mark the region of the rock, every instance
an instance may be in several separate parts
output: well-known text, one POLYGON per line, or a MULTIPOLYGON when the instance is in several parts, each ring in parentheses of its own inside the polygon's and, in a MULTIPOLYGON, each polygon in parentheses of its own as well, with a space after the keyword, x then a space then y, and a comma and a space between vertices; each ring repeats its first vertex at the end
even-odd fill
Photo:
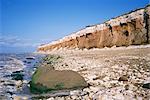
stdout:
POLYGON ((15 84, 13 83, 10 83, 6 84, 3 85, 7 86, 15 86, 15 84))
POLYGON ((17 88, 21 87, 23 83, 21 80, 19 80, 15 82, 17 88))
POLYGON ((48 92, 52 90, 56 90, 69 89, 82 88, 88 86, 88 84, 87 84, 82 76, 76 72, 69 70, 64 70, 60 71, 56 70, 52 70, 47 67, 39 67, 32 77, 32 81, 30 83, 30 89, 32 93, 43 93, 48 92))
POLYGON ((75 91, 70 91, 70 95, 80 95, 81 91, 79 90, 73 90, 75 91))
POLYGON ((11 74, 12 80, 23 80, 23 76, 25 76, 20 72, 14 72, 11 74))
POLYGON ((129 90, 129 85, 125 85, 124 89, 125 87, 125 90, 129 90))
POLYGON ((23 72, 23 70, 21 70, 12 72, 14 74, 18 74, 23 72))
POLYGON ((142 87, 148 89, 150 89, 150 83, 145 83, 145 85, 144 83, 142 87))
POLYGON ((7 91, 8 94, 13 95, 14 93, 10 91, 7 91))
POLYGON ((71 98, 73 100, 75 100, 79 97, 76 95, 72 95, 71 98))
POLYGON ((128 77, 124 75, 125 76, 121 76, 118 80, 119 81, 128 81, 128 77))
POLYGON ((25 60, 22 62, 27 63, 27 61, 25 60))
POLYGON ((31 64, 33 62, 28 61, 27 64, 31 64))
POLYGON ((28 57, 25 59, 30 60, 34 60, 36 58, 34 57, 28 57))
POLYGON ((91 91, 89 88, 84 88, 83 91, 83 92, 87 92, 88 95, 91 91))
POLYGON ((111 79, 107 76, 106 76, 102 79, 105 81, 109 81, 111 79))
POLYGON ((136 91, 137 91, 137 87, 132 84, 129 85, 129 90, 136 91))
POLYGON ((21 100, 21 97, 19 96, 15 96, 14 95, 13 100, 21 100))

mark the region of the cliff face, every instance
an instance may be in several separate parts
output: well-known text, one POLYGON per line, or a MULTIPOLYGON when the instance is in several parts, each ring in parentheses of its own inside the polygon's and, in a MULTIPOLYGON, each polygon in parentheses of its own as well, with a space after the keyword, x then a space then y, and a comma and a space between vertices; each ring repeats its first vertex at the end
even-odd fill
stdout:
POLYGON ((99 24, 91 26, 87 26, 87 27, 81 30, 63 38, 57 41, 51 42, 53 43, 43 45, 38 47, 38 51, 40 52, 44 52, 58 49, 63 48, 70 48, 72 49, 77 48, 81 49, 85 48, 89 49, 92 48, 96 48, 111 47, 115 45, 118 46, 138 45, 142 44, 146 44, 150 43, 150 6, 147 6, 147 7, 140 9, 118 17, 105 22, 103 24, 99 24))

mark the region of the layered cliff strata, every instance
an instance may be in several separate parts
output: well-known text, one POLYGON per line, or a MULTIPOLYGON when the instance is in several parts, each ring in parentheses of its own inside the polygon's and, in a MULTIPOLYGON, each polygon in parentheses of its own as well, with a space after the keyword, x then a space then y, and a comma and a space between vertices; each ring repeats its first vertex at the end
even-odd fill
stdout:
POLYGON ((85 48, 89 49, 92 48, 99 48, 117 46, 122 46, 135 45, 146 44, 150 43, 150 6, 148 5, 147 7, 139 9, 136 10, 118 17, 112 19, 103 23, 104 24, 100 24, 89 26, 88 26, 85 28, 61 39, 57 41, 52 42, 52 43, 39 46, 38 49, 39 52, 44 52, 58 49, 63 48, 68 48, 72 49, 77 48, 81 49, 85 48))

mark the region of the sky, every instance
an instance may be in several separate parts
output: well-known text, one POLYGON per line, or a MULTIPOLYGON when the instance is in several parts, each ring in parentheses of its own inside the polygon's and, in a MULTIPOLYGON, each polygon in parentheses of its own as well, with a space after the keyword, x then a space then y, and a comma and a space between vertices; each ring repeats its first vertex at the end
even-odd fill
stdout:
POLYGON ((98 23, 102 23, 107 20, 118 16, 138 8, 145 7, 148 3, 149 5, 149 0, 0 0, 0 53, 32 52, 36 51, 37 46, 59 39, 65 36, 81 29, 88 25, 96 24, 98 23))

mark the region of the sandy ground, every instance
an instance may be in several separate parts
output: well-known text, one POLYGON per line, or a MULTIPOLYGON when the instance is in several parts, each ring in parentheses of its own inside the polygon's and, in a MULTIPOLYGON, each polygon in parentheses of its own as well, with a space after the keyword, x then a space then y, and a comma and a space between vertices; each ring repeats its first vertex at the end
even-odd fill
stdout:
MULTIPOLYGON (((52 54, 62 55, 63 59, 61 59, 59 63, 55 64, 55 69, 58 70, 72 70, 76 71, 85 78, 85 79, 90 86, 89 87, 82 90, 72 91, 71 90, 70 96, 63 98, 65 99, 90 100, 90 99, 103 100, 138 100, 150 100, 150 89, 142 88, 143 84, 148 83, 150 83, 150 45, 143 45, 141 46, 117 47, 109 48, 85 50, 61 50, 49 52, 47 53, 52 54)), ((52 99, 54 98, 49 98, 52 99)))

